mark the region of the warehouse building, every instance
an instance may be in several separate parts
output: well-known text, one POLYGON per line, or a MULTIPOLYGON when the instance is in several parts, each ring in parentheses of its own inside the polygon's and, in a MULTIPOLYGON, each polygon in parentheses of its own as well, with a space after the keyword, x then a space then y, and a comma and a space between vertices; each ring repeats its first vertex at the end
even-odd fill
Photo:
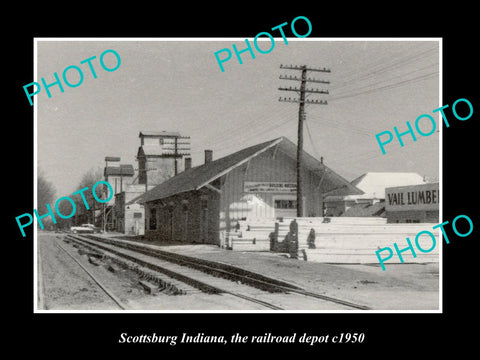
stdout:
POLYGON ((120 157, 105 157, 106 164, 104 170, 105 181, 110 183, 115 194, 106 205, 103 213, 106 230, 119 232, 129 235, 144 235, 145 225, 144 206, 133 200, 175 174, 179 166, 183 164, 184 157, 188 154, 186 147, 189 138, 176 132, 141 131, 139 134, 140 146, 137 151, 138 169, 134 169, 131 164, 120 164, 120 157))
MULTIPOLYGON (((159 185, 133 201, 144 203, 146 223, 145 234, 148 238, 166 241, 174 241, 216 244, 223 247, 227 233, 234 229, 239 220, 270 219, 296 216, 296 145, 288 139, 283 137, 246 148, 214 161, 212 151, 205 150, 205 164, 191 168, 188 160, 184 171, 159 185)), ((317 159, 303 151, 303 216, 322 216, 324 209, 324 194, 361 194, 362 192, 317 159)))
POLYGON ((183 167, 184 158, 189 155, 189 137, 183 136, 178 132, 156 131, 142 131, 139 133, 140 143, 137 153, 137 158, 139 166, 138 173, 138 184, 158 185, 169 178, 176 175, 183 167))
POLYGON ((138 203, 130 201, 145 193, 145 185, 135 184, 131 184, 126 187, 126 189, 120 193, 115 194, 115 204, 113 210, 115 220, 115 231, 123 233, 127 235, 144 235, 145 226, 144 213, 144 206, 138 203))
POLYGON ((131 164, 120 164, 120 157, 114 157, 108 156, 105 157, 104 178, 112 187, 114 195, 110 199, 104 206, 102 215, 105 229, 109 231, 116 230, 120 224, 119 221, 124 221, 117 216, 116 207, 116 196, 122 193, 133 183, 135 171, 131 164))

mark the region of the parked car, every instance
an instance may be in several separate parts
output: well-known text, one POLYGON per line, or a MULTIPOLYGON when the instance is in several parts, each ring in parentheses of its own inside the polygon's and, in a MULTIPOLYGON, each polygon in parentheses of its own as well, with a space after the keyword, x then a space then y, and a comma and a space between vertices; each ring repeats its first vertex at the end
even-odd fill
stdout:
POLYGON ((92 224, 83 224, 79 226, 72 226, 70 230, 74 233, 92 233, 99 232, 99 229, 92 224))
POLYGON ((94 230, 95 233, 99 233, 102 232, 101 228, 94 226, 96 225, 90 224, 83 224, 80 226, 87 227, 88 227, 94 230))

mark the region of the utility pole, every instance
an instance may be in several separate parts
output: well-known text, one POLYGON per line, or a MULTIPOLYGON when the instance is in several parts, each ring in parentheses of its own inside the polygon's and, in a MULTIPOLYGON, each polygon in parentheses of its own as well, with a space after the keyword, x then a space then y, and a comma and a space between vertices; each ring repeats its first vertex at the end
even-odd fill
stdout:
POLYGON ((173 151, 173 154, 166 154, 162 156, 164 157, 173 157, 174 159, 174 175, 176 176, 178 173, 178 165, 177 161, 178 158, 182 158, 191 154, 188 152, 190 149, 190 142, 186 139, 191 139, 189 138, 191 137, 187 136, 173 135, 175 136, 169 136, 174 138, 174 142, 172 143, 166 143, 166 145, 173 145, 173 148, 164 147, 163 150, 169 150, 173 151), (178 139, 184 139, 187 141, 180 142, 179 143, 178 139), (181 147, 180 149, 179 145, 186 145, 186 147, 181 147))
POLYGON ((293 98, 280 97, 279 102, 290 102, 299 103, 298 122, 297 151, 297 162, 296 166, 297 184, 297 217, 303 216, 303 199, 302 176, 303 131, 303 123, 306 118, 305 115, 305 104, 327 105, 327 102, 322 100, 312 100, 306 99, 306 94, 310 93, 317 94, 328 94, 328 91, 316 89, 307 88, 307 83, 317 83, 328 84, 331 82, 307 77, 307 71, 312 71, 330 73, 330 70, 325 68, 321 69, 310 68, 305 65, 300 66, 294 65, 285 65, 281 64, 280 69, 297 70, 301 70, 301 77, 293 76, 280 75, 280 79, 285 80, 300 81, 300 88, 294 87, 280 87, 277 89, 284 91, 293 91, 299 93, 299 99, 293 98))
MULTIPOLYGON (((108 213, 111 211, 112 207, 110 207, 110 209, 107 213, 107 210, 108 204, 103 203, 103 227, 104 233, 106 232, 106 228, 108 217, 108 213)), ((121 158, 120 157, 106 156, 105 159, 105 172, 107 168, 110 162, 120 162, 121 158)), ((105 186, 102 195, 103 198, 107 198, 107 194, 108 190, 105 186)), ((104 180, 108 182, 108 175, 109 174, 105 173, 105 178, 104 180)), ((121 177, 122 179, 122 174, 121 177)), ((116 190, 116 185, 115 188, 116 190)))
POLYGON ((178 165, 177 161, 178 153, 178 137, 175 137, 174 142, 174 175, 176 176, 178 173, 178 165))

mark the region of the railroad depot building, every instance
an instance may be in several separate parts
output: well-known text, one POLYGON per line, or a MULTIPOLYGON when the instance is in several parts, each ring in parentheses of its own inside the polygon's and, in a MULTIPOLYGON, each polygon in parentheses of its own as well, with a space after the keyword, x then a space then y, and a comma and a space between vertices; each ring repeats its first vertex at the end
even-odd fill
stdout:
POLYGON ((429 183, 418 185, 395 187, 386 188, 385 210, 386 210, 387 223, 439 223, 439 204, 440 200, 439 183, 429 183))
MULTIPOLYGON (((209 243, 225 247, 226 233, 234 229, 239 220, 274 219, 280 217, 296 217, 296 161, 297 145, 286 138, 282 137, 247 148, 213 161, 211 150, 205 150, 205 163, 195 167, 189 167, 190 162, 186 162, 187 166, 184 171, 160 184, 133 201, 145 204, 145 237, 152 239, 160 239, 164 241, 179 241, 189 243, 209 243)), ((302 183, 304 216, 322 216, 324 209, 324 194, 362 194, 360 190, 318 160, 307 153, 303 152, 303 177, 302 183)))

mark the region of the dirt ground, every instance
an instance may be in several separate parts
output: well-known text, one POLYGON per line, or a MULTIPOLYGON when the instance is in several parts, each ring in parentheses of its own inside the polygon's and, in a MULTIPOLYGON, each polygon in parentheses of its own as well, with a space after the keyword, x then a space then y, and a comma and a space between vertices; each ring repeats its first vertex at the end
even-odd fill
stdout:
POLYGON ((148 294, 139 283, 139 277, 134 273, 124 269, 109 261, 99 261, 97 266, 89 263, 88 258, 85 254, 81 255, 76 247, 63 241, 63 235, 43 232, 38 235, 38 258, 41 263, 38 279, 38 292, 42 291, 43 301, 39 301, 38 305, 44 304, 44 308, 38 308, 38 310, 66 311, 122 311, 75 261, 56 245, 57 243, 65 249, 97 278, 110 291, 125 305, 127 310, 164 311, 239 310, 266 310, 263 306, 253 304, 245 300, 224 295, 210 295, 199 292, 183 295, 169 295, 159 292, 154 295, 148 294))
MULTIPOLYGON (((280 254, 270 253, 235 252, 210 245, 162 245, 162 250, 219 262, 239 267, 294 284, 309 291, 367 306, 374 310, 387 311, 439 311, 439 263, 389 265, 386 271, 375 265, 345 264, 339 265, 319 263, 290 259, 280 254)), ((221 310, 264 310, 266 309, 241 299, 225 295, 208 295, 200 293, 173 296, 159 293, 154 296, 146 294, 143 288, 139 285, 137 276, 112 264, 91 265, 85 255, 80 255, 76 249, 62 241, 64 235, 39 231, 38 247, 42 268, 45 304, 47 309, 56 310, 119 310, 118 306, 104 294, 85 272, 54 243, 57 242, 68 250, 91 271, 132 310, 212 311, 221 310)), ((343 309, 335 304, 319 304, 317 309, 315 303, 306 301, 293 309, 309 311, 314 310, 325 311, 343 309)), ((288 298, 284 294, 283 303, 288 302, 288 298)), ((145 242, 150 245, 159 246, 151 242, 145 242)), ((272 296, 272 303, 276 300, 272 296)))

